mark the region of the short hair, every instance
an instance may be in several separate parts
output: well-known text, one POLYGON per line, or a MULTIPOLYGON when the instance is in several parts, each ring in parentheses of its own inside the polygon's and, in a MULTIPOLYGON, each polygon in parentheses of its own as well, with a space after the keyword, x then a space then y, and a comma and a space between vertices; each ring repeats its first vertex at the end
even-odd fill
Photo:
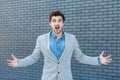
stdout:
POLYGON ((61 16, 63 20, 64 23, 65 19, 65 18, 62 12, 58 11, 55 11, 51 12, 51 13, 49 17, 49 22, 51 22, 51 18, 54 16, 61 16))

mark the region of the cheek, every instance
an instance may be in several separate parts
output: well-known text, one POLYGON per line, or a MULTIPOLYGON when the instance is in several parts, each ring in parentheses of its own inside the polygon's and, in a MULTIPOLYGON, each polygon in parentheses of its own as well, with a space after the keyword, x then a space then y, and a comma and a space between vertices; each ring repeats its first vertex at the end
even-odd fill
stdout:
POLYGON ((63 24, 59 25, 62 27, 60 28, 63 28, 63 24))
POLYGON ((61 23, 61 26, 65 25, 63 24, 65 23, 61 23))
POLYGON ((51 28, 54 29, 55 29, 54 25, 52 25, 51 28))
POLYGON ((50 24, 51 28, 54 28, 54 25, 52 24, 50 24))

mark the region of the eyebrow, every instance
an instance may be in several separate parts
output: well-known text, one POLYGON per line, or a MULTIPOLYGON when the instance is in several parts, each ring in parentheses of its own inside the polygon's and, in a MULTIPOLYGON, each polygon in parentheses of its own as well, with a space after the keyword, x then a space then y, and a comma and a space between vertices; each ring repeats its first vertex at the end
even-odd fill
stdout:
MULTIPOLYGON (((59 20, 64 20, 62 19, 58 19, 59 20)), ((52 19, 52 20, 56 20, 56 19, 52 19)))
POLYGON ((58 19, 61 20, 63 19, 58 19))

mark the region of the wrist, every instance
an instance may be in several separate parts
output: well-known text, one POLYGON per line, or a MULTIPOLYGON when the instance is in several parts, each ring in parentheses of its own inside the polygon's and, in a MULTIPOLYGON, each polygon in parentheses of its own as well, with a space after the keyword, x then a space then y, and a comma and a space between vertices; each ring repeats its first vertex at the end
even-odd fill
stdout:
POLYGON ((101 65, 102 64, 100 59, 100 55, 98 58, 98 64, 101 65))

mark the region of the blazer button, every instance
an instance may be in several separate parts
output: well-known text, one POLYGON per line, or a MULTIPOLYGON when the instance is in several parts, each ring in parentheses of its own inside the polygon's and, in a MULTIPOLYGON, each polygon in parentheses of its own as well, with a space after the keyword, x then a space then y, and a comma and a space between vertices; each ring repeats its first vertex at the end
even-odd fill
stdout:
POLYGON ((60 63, 59 61, 58 64, 60 63))
POLYGON ((57 73, 60 74, 60 72, 57 73))

